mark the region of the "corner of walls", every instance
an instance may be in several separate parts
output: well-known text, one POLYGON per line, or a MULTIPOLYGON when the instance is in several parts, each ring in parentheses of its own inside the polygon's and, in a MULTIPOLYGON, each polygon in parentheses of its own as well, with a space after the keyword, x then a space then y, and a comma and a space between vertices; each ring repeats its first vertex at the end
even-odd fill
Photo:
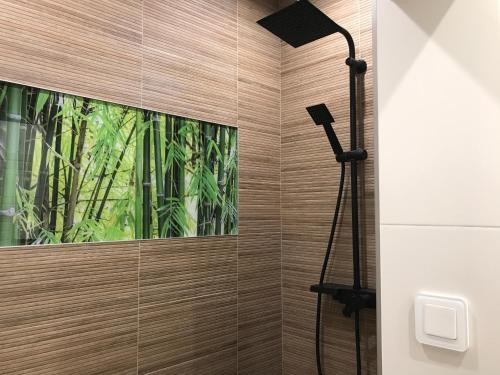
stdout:
POLYGON ((276 10, 277 4, 268 1, 238 0, 238 125, 240 137, 240 231, 238 237, 238 374, 276 375, 282 372, 282 336, 281 263, 280 164, 280 42, 256 24, 257 20, 276 10))
POLYGON ((379 146, 378 129, 379 123, 378 118, 378 75, 377 40, 377 10, 378 12, 377 0, 372 0, 372 34, 373 56, 373 102, 374 124, 374 183, 375 201, 374 205, 375 211, 375 240, 376 246, 375 250, 376 254, 376 269, 377 317, 376 329, 377 333, 377 374, 382 374, 382 342, 380 333, 381 331, 381 318, 380 314, 381 308, 381 291, 380 246, 380 208, 379 163, 379 146))

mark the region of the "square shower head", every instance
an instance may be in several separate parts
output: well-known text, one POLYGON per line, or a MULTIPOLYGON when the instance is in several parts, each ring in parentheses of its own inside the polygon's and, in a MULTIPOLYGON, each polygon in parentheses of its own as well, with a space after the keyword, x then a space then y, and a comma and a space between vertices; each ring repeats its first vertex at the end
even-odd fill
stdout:
POLYGON ((325 104, 323 102, 322 104, 311 106, 306 108, 306 109, 316 125, 326 125, 331 124, 335 121, 332 115, 325 104))
POLYGON ((340 31, 342 28, 307 0, 299 0, 290 5, 256 22, 289 44, 294 47, 298 47, 321 38, 340 31))
POLYGON ((334 118, 324 103, 312 106, 306 108, 309 114, 312 118, 316 125, 322 125, 325 131, 333 151, 338 156, 342 154, 343 150, 341 145, 333 129, 332 124, 334 122, 334 118))

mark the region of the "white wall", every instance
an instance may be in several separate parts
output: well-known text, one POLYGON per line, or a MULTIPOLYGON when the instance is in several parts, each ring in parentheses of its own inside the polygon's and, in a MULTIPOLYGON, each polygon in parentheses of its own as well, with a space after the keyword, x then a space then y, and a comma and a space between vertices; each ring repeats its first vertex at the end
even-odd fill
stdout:
POLYGON ((382 375, 500 375, 500 0, 377 0, 377 42, 379 213, 380 330, 382 375), (464 354, 423 346, 415 340, 413 313, 413 298, 420 290, 462 296, 469 300, 471 317, 471 349, 464 354))

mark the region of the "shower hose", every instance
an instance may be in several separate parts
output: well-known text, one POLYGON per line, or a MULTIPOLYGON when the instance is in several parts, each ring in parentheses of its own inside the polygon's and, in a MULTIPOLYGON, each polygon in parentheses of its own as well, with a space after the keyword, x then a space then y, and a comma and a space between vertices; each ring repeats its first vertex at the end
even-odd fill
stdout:
MULTIPOLYGON (((321 272, 319 284, 323 285, 331 253, 341 205, 344 187, 345 173, 345 163, 341 162, 341 174, 337 199, 335 211, 334 215, 329 239, 325 256, 321 272)), ((321 315, 322 293, 318 293, 317 301, 316 324, 316 337, 315 341, 316 349, 316 359, 318 375, 322 375, 321 353, 320 348, 321 315)))

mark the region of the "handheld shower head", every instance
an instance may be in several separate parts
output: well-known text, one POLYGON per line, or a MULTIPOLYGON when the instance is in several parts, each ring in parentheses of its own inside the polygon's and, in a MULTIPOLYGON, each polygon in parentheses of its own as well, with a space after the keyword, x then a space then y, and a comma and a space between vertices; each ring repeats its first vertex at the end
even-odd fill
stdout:
POLYGON ((309 114, 317 126, 318 124, 323 126, 329 140, 331 147, 337 157, 344 153, 341 145, 336 135, 332 126, 334 119, 332 115, 325 104, 324 103, 312 106, 306 108, 309 114))
POLYGON ((336 122, 335 121, 332 115, 325 104, 323 103, 320 104, 308 107, 306 109, 311 117, 317 126, 318 125, 330 124, 334 122, 336 122))

